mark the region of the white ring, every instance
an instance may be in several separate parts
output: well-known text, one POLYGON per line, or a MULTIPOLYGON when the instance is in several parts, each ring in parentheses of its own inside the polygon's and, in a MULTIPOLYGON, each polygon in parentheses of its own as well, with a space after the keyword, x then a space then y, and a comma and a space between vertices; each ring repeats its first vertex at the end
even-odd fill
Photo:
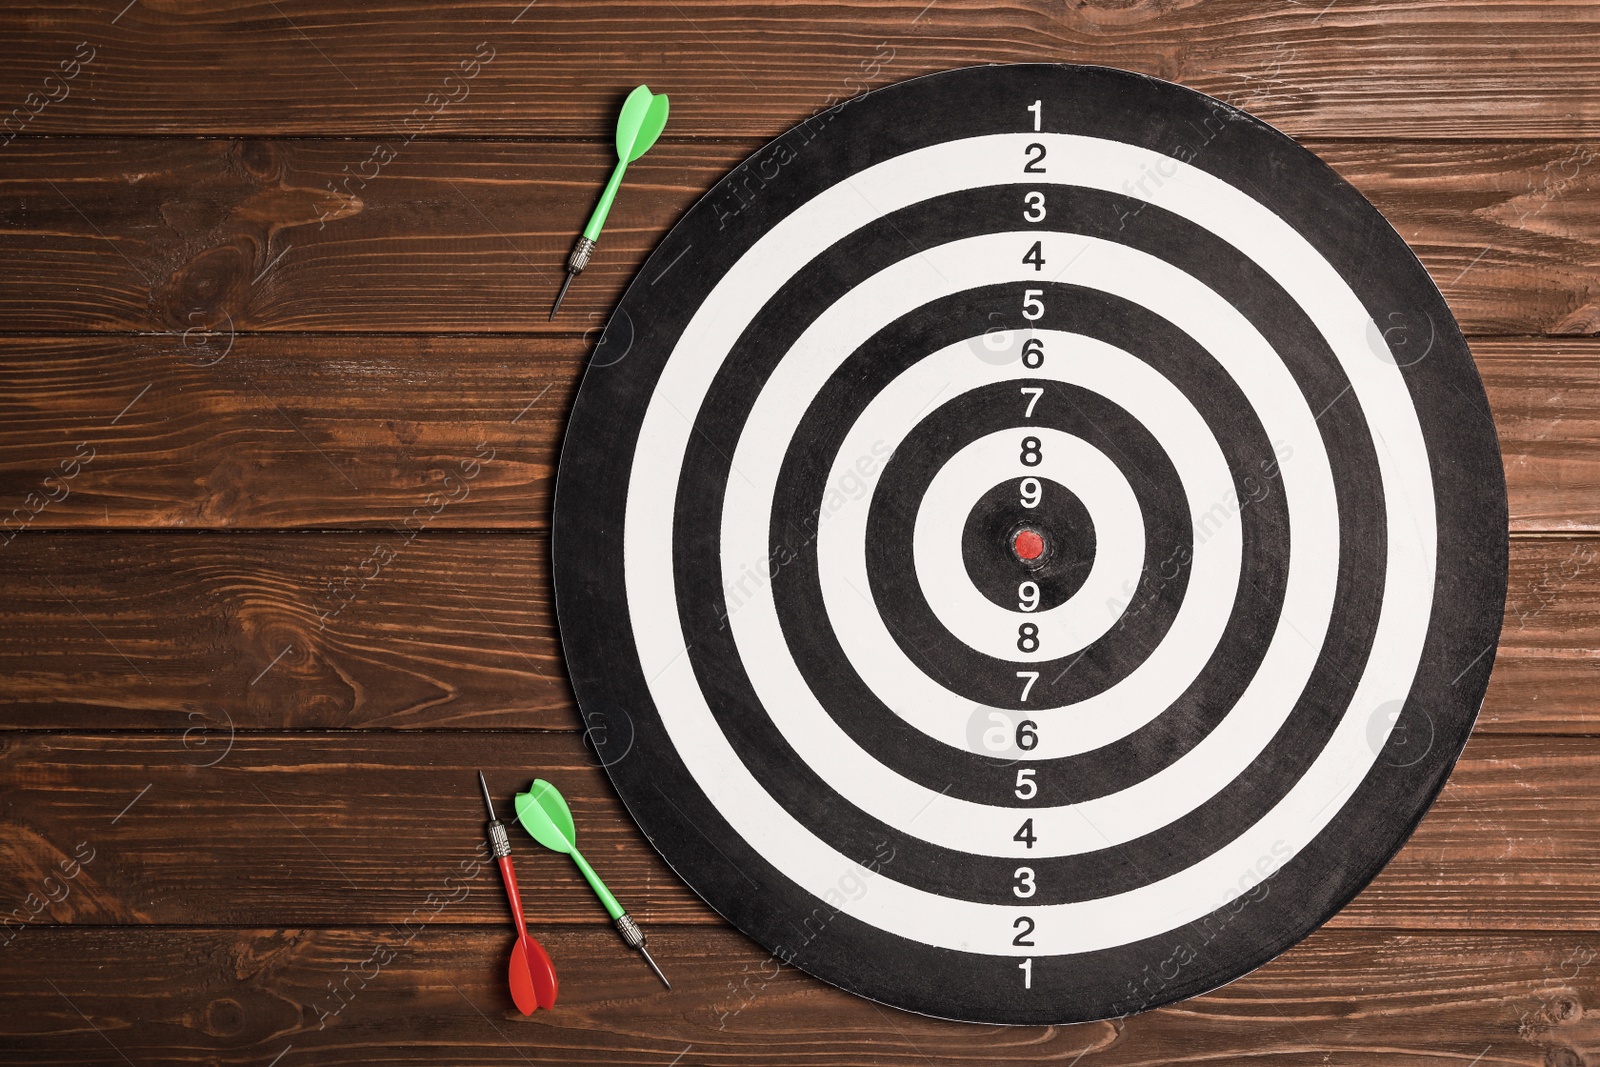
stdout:
MULTIPOLYGON (((797 270, 843 237, 893 210, 946 193, 1015 182, 1011 162, 1031 140, 1047 143, 1060 161, 1042 188, 1073 184, 1117 193, 1128 176, 1155 166, 1175 176, 1148 192, 1148 201, 1208 229, 1262 268, 1305 310, 1342 365, 1372 432, 1384 488, 1386 529, 1385 592, 1371 652, 1347 712, 1312 765, 1272 810, 1224 846, 1185 870, 1121 894, 1088 901, 1027 908, 1038 919, 1033 955, 1087 952, 1154 936, 1201 917, 1249 888, 1240 878, 1264 857, 1290 859, 1333 819, 1373 765, 1383 737, 1368 741, 1367 719, 1374 708, 1409 691, 1427 632, 1432 601, 1437 533, 1427 447, 1400 369, 1373 358, 1366 339, 1377 327, 1346 281, 1299 233, 1260 203, 1207 172, 1146 148, 1095 138, 1043 133, 990 135, 949 142, 893 157, 831 187, 789 214, 754 243, 697 308, 665 365, 641 425, 633 458, 624 530, 625 584, 639 660, 664 727, 689 772, 732 828, 784 876, 821 899, 855 863, 814 836, 762 788, 723 736, 687 661, 672 572, 671 522, 683 453, 710 382, 747 322, 797 270)), ((850 916, 897 936, 954 950, 1009 955, 1015 907, 956 901, 895 882, 887 869, 869 894, 838 904, 850 916)))
MULTIPOLYGON (((1030 809, 1039 840, 1031 849, 1013 839, 1018 809, 970 802, 904 778, 862 749, 818 701, 794 661, 768 584, 728 618, 746 675, 772 722, 801 758, 849 802, 888 825, 905 830, 918 815, 917 836, 944 847, 979 855, 1058 856, 1099 850, 1149 834, 1187 814, 1228 785, 1267 745, 1293 710, 1294 700, 1314 669, 1337 586, 1338 520, 1331 471, 1316 425, 1285 366, 1244 316, 1195 279, 1143 252, 1089 238, 1089 242, 1094 254, 1077 258, 1065 279, 1125 296, 1147 286, 1147 305, 1214 352, 1240 385, 1270 436, 1282 435, 1297 451, 1282 473, 1289 517, 1291 553, 1282 607, 1262 661, 1230 713, 1199 744, 1156 774, 1123 790, 1076 804, 1030 809)), ((824 310, 778 363, 747 416, 724 491, 721 550, 725 581, 764 556, 777 477, 809 401, 848 354, 883 327, 929 301, 1027 271, 1016 253, 1018 235, 1001 233, 956 240, 882 269, 824 310)), ((1207 663, 1230 616, 1241 564, 1241 524, 1236 513, 1211 538, 1194 537, 1199 550, 1221 545, 1214 555, 1195 555, 1208 569, 1195 573, 1167 637, 1130 675, 1040 725, 1036 760, 1086 751, 1126 736, 1164 711, 1207 663)), ((895 701, 902 716, 948 743, 967 745, 974 704, 945 689, 912 663, 891 636, 867 589, 864 522, 868 502, 858 498, 822 523, 818 535, 819 572, 829 621, 852 664, 875 693, 895 701)), ((1220 448, 1186 398, 1151 367, 1104 343, 1075 338, 1084 345, 1053 362, 1073 381, 1126 407, 1141 424, 1164 436, 1185 416, 1195 424, 1167 446, 1198 512, 1207 509, 1206 477, 1215 491, 1233 491, 1220 448)), ((1014 372, 950 353, 971 349, 961 341, 924 362, 946 368, 961 391, 972 382, 1007 378, 1014 372)), ((844 457, 862 428, 911 426, 872 416, 871 405, 845 439, 844 457)), ((900 393, 887 401, 910 411, 900 393)))
MULTIPOLYGON (((1194 529, 1188 587, 1164 640, 1130 674, 1113 685, 1070 706, 1070 714, 1052 717, 1031 757, 1046 760, 1092 751, 1141 729, 1175 701, 1204 667, 1226 628, 1237 594, 1242 556, 1242 531, 1236 515, 1217 525, 1212 507, 1233 491, 1227 459, 1200 415, 1179 389, 1141 360, 1099 339, 1042 329, 1047 354, 1043 367, 1029 371, 1014 363, 998 367, 974 358, 966 342, 952 344, 906 369, 873 398, 847 433, 836 454, 828 485, 838 485, 854 456, 892 453, 937 399, 998 381, 1049 377, 1103 396, 1149 430, 1179 472, 1194 529)), ((830 506, 818 532, 818 572, 829 621, 848 660, 870 690, 903 720, 945 744, 969 750, 971 721, 1005 709, 980 705, 937 681, 904 654, 869 595, 864 545, 870 498, 860 491, 830 506)), ((797 353, 785 379, 768 384, 748 421, 740 447, 760 450, 733 459, 746 475, 730 485, 724 512, 725 569, 736 572, 747 552, 760 550, 757 529, 765 529, 770 493, 752 494, 787 449, 792 432, 782 409, 813 394, 812 375, 823 370, 815 353, 797 353)), ((757 588, 729 615, 757 665, 787 659, 787 646, 774 626, 770 589, 757 588), (758 603, 763 624, 759 629, 744 628, 745 612, 758 603)), ((914 261, 904 261, 857 291, 865 309, 916 298, 916 280, 904 277, 914 261)), ((787 676, 772 688, 770 711, 806 699, 810 693, 787 676)), ((945 267, 944 260, 980 254, 966 243, 952 252, 932 250, 944 272, 980 274, 994 262, 945 267)), ((796 730, 824 729, 835 757, 843 756, 828 723, 813 720, 809 703, 804 717, 792 719, 796 730)), ((1102 610, 1114 622, 1137 589, 1130 586, 1102 610)), ((1048 709, 1052 679, 1041 679, 1039 707, 1048 709)), ((824 348, 854 350, 842 336, 825 341, 824 348)), ((1145 271, 1143 260, 1133 261, 1127 272, 1145 271)), ((928 801, 906 798, 914 812, 928 801)), ((1336 577, 1330 569, 1323 576, 1329 587, 1336 577)), ((1336 552, 1318 565, 1332 566, 1336 552)))
POLYGON ((912 552, 917 580, 930 610, 958 641, 991 657, 1018 662, 1059 659, 1085 648, 1107 632, 1123 612, 1107 610, 1140 581, 1145 552, 1144 521, 1136 495, 1116 464, 1086 440, 1056 429, 1024 424, 973 440, 946 461, 928 484, 913 523, 912 552), (962 542, 967 517, 978 499, 1000 482, 1014 483, 1029 477, 1048 479, 1074 495, 1085 507, 1096 532, 1094 556, 1084 582, 1066 601, 1044 610, 1025 610, 1017 596, 1006 606, 997 605, 971 582, 962 542), (1040 441, 1040 461, 1032 467, 1019 466, 1019 440, 1032 436, 1040 441), (1036 628, 1038 648, 1031 653, 1018 650, 1018 626, 1031 623, 1036 628))

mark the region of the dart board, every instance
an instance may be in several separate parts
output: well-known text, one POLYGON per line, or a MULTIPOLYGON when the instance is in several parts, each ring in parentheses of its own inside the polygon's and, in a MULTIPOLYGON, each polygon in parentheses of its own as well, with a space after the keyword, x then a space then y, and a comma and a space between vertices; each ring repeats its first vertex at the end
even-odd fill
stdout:
POLYGON ((1507 582, 1507 502, 1496 436, 1469 350, 1429 275, 1377 210, 1313 154, 1250 115, 1186 88, 1110 68, 1034 64, 956 69, 876 90, 809 118, 734 169, 676 224, 633 281, 595 347, 572 411, 560 462, 550 550, 559 623, 572 684, 606 772, 652 845, 695 892, 780 961, 873 1000, 938 1017, 994 1023, 1060 1023, 1121 1016, 1203 992, 1259 966, 1330 918, 1395 854, 1441 787, 1476 718, 1494 657, 1507 582))

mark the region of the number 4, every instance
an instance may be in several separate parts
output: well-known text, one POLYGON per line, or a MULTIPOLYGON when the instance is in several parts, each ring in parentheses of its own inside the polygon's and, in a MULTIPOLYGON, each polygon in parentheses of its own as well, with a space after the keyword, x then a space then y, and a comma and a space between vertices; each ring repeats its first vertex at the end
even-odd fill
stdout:
POLYGON ((1042 387, 1021 387, 1019 391, 1024 395, 1030 396, 1025 413, 1025 418, 1031 418, 1033 414, 1035 406, 1043 394, 1044 390, 1042 387))

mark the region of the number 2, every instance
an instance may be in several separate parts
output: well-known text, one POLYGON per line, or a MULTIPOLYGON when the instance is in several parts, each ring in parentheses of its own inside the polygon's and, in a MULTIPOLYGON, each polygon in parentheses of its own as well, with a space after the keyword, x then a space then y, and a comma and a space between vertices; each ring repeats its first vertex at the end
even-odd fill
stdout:
POLYGON ((1046 173, 1046 168, 1041 165, 1046 156, 1046 149, 1043 144, 1035 142, 1027 145, 1025 149, 1028 159, 1023 168, 1023 173, 1046 173))
POLYGON ((1034 947, 1035 943, 1027 938, 1035 931, 1035 922, 1030 916, 1020 916, 1013 922, 1013 929, 1019 931, 1013 939, 1012 945, 1019 947, 1034 947))

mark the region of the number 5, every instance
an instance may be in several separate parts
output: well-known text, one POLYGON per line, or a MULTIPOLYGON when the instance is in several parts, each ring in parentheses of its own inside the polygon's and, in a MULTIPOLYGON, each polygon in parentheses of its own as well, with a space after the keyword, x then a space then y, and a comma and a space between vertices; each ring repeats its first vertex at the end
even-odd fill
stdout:
POLYGON ((1026 800, 1035 797, 1038 791, 1037 784, 1033 779, 1035 768, 1024 768, 1017 770, 1015 794, 1017 798, 1026 800))
POLYGON ((1036 321, 1042 317, 1045 310, 1042 300, 1043 290, 1033 289, 1025 290, 1022 311, 1024 318, 1030 321, 1036 321))

